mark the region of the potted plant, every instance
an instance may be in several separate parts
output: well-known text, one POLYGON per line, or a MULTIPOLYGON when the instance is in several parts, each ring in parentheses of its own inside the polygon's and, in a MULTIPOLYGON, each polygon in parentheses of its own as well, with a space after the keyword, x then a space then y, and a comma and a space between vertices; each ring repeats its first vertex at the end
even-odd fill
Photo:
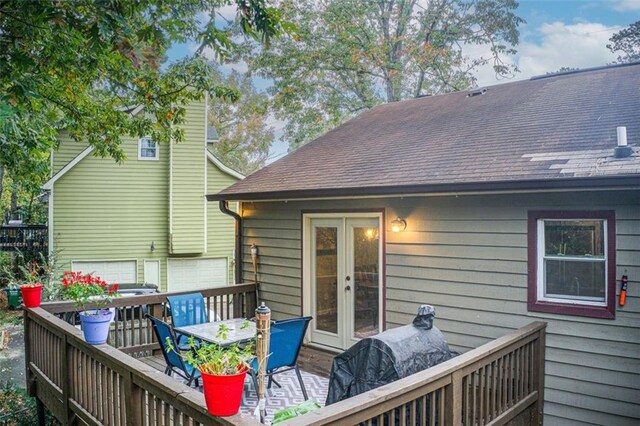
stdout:
POLYGON ((80 272, 65 271, 61 280, 63 287, 63 294, 65 299, 72 300, 79 314, 85 339, 88 343, 94 345, 106 343, 108 337, 111 319, 113 319, 114 311, 104 307, 115 297, 117 297, 118 284, 116 283, 110 286, 107 282, 99 277, 88 274, 84 275, 80 272), (95 309, 86 309, 88 304, 94 305, 95 309))
POLYGON ((20 287, 22 295, 23 303, 26 308, 34 308, 40 306, 42 295, 43 284, 42 283, 38 272, 39 268, 37 261, 29 262, 28 267, 20 266, 25 278, 25 282, 20 287))
MULTIPOLYGON (((229 416, 234 415, 239 411, 246 375, 254 357, 253 345, 249 344, 243 347, 236 344, 224 348, 217 345, 200 342, 196 342, 194 338, 190 336, 189 341, 190 350, 180 354, 189 364, 200 370, 203 386, 203 391, 208 412, 215 416, 229 416)), ((175 350, 169 338, 167 340, 167 351, 175 350)), ((218 334, 226 332, 221 329, 218 334)))

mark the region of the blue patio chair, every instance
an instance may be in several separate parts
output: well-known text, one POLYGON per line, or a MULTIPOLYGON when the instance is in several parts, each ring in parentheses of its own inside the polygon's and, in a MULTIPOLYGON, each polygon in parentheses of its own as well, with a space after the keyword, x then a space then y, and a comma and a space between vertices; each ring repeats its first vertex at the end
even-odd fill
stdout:
MULTIPOLYGON (((308 325, 312 317, 302 317, 277 321, 271 327, 279 330, 270 335, 269 356, 267 360, 266 375, 268 378, 268 389, 274 382, 279 388, 280 386, 273 378, 273 376, 286 371, 295 370, 305 400, 309 400, 299 368, 297 364, 297 360, 308 325)), ((257 392, 257 372, 258 364, 255 358, 250 372, 257 392)))
MULTIPOLYGON (((173 327, 181 327, 209 322, 208 315, 204 299, 201 293, 190 293, 181 295, 167 297, 171 312, 173 327)), ((188 337, 176 332, 177 341, 180 348, 186 350, 186 346, 188 337)))
POLYGON ((163 321, 148 314, 144 316, 152 322, 153 329, 159 344, 167 366, 164 373, 170 376, 174 372, 188 381, 187 385, 190 386, 194 380, 197 388, 199 384, 200 371, 196 368, 184 360, 177 351, 178 347, 170 325, 163 321), (168 342, 173 346, 173 350, 167 351, 168 342))

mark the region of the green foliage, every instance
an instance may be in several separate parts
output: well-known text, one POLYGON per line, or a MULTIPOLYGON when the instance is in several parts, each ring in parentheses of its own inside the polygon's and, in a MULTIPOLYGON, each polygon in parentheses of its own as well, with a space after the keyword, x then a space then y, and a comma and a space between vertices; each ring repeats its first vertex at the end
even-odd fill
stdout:
POLYGON ((184 104, 202 98, 206 90, 223 99, 237 99, 237 91, 217 83, 210 66, 197 55, 165 67, 161 66, 168 48, 173 44, 196 39, 200 44, 198 52, 211 47, 220 59, 227 58, 234 46, 230 30, 218 28, 216 21, 217 9, 227 5, 236 5, 238 10, 237 21, 244 34, 268 44, 272 38, 291 28, 280 23, 280 13, 264 0, 185 0, 105 1, 83 0, 37 1, 8 0, 0 2, 0 165, 29 174, 33 165, 46 159, 49 150, 57 146, 56 135, 64 127, 73 139, 94 145, 96 155, 113 157, 117 162, 125 159, 120 145, 123 137, 148 135, 159 142, 182 141, 183 133, 177 125, 184 122, 184 104), (130 115, 130 110, 137 105, 145 106, 145 114, 130 115))
MULTIPOLYGON (((217 345, 204 342, 197 343, 194 338, 190 336, 188 342, 190 350, 185 352, 177 352, 168 337, 166 341, 166 352, 175 351, 189 363, 194 366, 203 373, 215 375, 233 375, 237 374, 243 370, 250 367, 251 360, 255 357, 253 344, 248 344, 242 347, 238 344, 234 344, 227 347, 222 347, 217 345)), ((224 330, 225 324, 221 325, 217 334, 219 338, 225 339, 229 329, 224 330)))
POLYGON ((267 159, 270 147, 274 139, 274 130, 266 124, 269 114, 269 95, 257 91, 250 76, 234 72, 226 76, 218 72, 218 78, 221 84, 236 90, 240 95, 239 101, 233 102, 218 100, 213 100, 209 106, 209 121, 215 127, 220 140, 211 145, 212 152, 224 163, 235 170, 247 175, 261 168, 267 159))
MULTIPOLYGON (((38 423, 35 399, 28 396, 25 389, 20 388, 14 384, 8 381, 0 384, 0 423, 9 426, 31 426, 38 423)), ((57 425, 59 424, 48 411, 45 414, 45 425, 57 425)))
POLYGON ((279 410, 274 413, 273 420, 271 423, 272 425, 283 422, 321 408, 321 407, 316 401, 312 400, 307 400, 302 403, 293 407, 289 408, 284 408, 279 410))
POLYGON ((640 61, 640 21, 636 21, 628 27, 614 34, 609 40, 612 44, 607 44, 607 48, 614 52, 622 52, 622 55, 618 56, 617 61, 619 63, 628 63, 638 61, 640 61))
POLYGON ((26 282, 38 282, 43 284, 43 300, 51 301, 61 299, 61 286, 59 282, 60 274, 56 269, 56 263, 58 258, 59 252, 55 250, 49 257, 41 252, 22 252, 18 251, 13 253, 0 253, 0 273, 0 284, 5 284, 17 286, 26 282))
POLYGON ((553 75, 553 74, 569 72, 574 71, 579 71, 579 68, 573 67, 562 66, 557 71, 549 72, 548 72, 544 75, 553 75))
POLYGON ((62 286, 62 294, 65 299, 71 300, 78 311, 87 311, 87 305, 91 304, 96 306, 97 309, 101 309, 111 302, 113 298, 118 297, 118 284, 109 285, 106 281, 97 276, 89 274, 82 274, 81 272, 65 271, 61 280, 62 286))
POLYGON ((298 28, 294 38, 283 38, 274 42, 272 49, 266 51, 248 43, 242 56, 255 74, 274 81, 272 92, 277 117, 288 122, 284 136, 292 149, 338 125, 362 111, 381 103, 463 89, 475 84, 473 71, 490 62, 498 76, 509 77, 517 69, 501 60, 504 56, 514 54, 519 38, 518 25, 525 21, 513 14, 518 4, 515 0, 436 0, 428 2, 377 0, 283 0, 281 7, 283 20, 292 23, 298 28), (466 50, 471 46, 482 46, 486 52, 479 57, 469 57, 466 50))

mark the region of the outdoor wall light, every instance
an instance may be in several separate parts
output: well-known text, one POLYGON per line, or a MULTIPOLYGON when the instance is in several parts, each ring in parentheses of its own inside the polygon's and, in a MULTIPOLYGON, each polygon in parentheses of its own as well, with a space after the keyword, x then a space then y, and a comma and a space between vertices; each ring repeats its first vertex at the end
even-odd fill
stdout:
POLYGON ((153 252, 155 251, 155 243, 156 242, 152 241, 150 247, 150 251, 153 252))
POLYGON ((398 216, 398 217, 391 222, 392 226, 392 232, 397 233, 405 230, 407 225, 407 221, 403 219, 398 216))

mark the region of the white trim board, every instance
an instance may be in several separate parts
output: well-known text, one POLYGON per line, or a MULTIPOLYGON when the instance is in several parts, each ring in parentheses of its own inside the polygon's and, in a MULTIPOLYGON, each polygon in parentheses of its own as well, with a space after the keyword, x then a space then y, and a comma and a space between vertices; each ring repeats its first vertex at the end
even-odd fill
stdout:
POLYGON ((234 170, 225 165, 207 149, 206 152, 207 158, 217 167, 222 171, 227 174, 231 176, 241 180, 245 178, 245 176, 234 170))
POLYGON ((94 148, 93 146, 90 146, 85 149, 66 165, 57 173, 46 182, 43 186, 43 190, 51 190, 55 182, 70 170, 76 165, 83 159, 93 152, 94 148))

